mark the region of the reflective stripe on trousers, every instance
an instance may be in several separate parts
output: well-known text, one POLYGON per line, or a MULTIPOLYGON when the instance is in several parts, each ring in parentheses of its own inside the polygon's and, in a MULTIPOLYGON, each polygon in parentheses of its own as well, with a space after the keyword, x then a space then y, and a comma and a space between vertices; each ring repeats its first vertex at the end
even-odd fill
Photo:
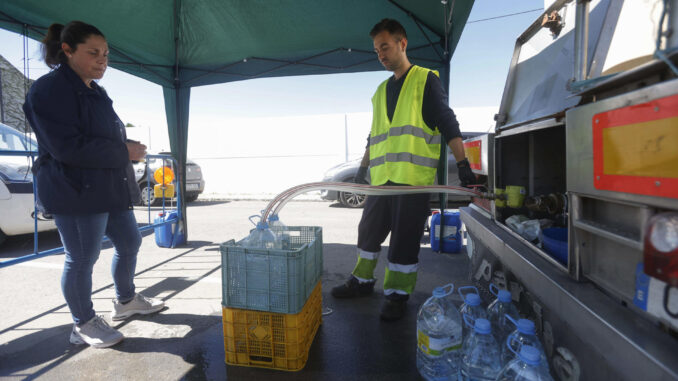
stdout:
POLYGON ((374 281, 374 270, 376 266, 379 254, 379 252, 369 252, 358 248, 358 259, 355 267, 352 273, 352 275, 358 279, 361 283, 374 281))
POLYGON ((418 264, 402 265, 389 262, 385 270, 384 289, 384 294, 389 295, 395 293, 406 295, 408 295, 412 293, 416 284, 418 264))

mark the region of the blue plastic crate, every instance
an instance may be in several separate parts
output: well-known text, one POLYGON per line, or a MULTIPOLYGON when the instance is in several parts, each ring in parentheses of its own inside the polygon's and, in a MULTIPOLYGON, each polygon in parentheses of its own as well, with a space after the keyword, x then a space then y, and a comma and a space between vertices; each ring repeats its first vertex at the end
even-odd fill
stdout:
POLYGON ((322 228, 305 226, 297 227, 289 226, 284 230, 285 238, 283 249, 260 249, 240 246, 241 241, 230 240, 220 246, 222 258, 222 279, 223 305, 230 308, 238 308, 289 314, 295 314, 301 310, 320 278, 323 270, 322 245, 322 228))

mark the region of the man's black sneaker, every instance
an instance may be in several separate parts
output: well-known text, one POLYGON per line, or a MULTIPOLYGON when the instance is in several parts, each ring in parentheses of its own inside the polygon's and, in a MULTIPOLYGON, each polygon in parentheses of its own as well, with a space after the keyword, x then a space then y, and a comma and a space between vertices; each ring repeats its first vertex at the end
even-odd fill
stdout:
POLYGON ((370 295, 373 291, 374 286, 375 282, 369 282, 361 283, 358 279, 351 275, 349 279, 342 285, 334 287, 331 291, 331 295, 336 298, 351 298, 370 295))
POLYGON ((409 299, 409 295, 392 294, 387 296, 386 297, 380 314, 380 318, 385 321, 395 321, 401 319, 405 315, 407 304, 407 300, 409 299))

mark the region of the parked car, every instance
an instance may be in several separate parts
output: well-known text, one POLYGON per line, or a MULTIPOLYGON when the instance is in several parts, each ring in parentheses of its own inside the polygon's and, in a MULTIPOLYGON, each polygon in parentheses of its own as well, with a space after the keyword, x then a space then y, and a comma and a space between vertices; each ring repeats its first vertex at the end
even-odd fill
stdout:
MULTIPOLYGON (((26 156, 9 156, 0 154, 0 244, 9 236, 32 233, 35 231, 34 214, 33 177, 30 169, 30 158, 26 156)), ((37 151, 37 142, 24 134, 0 122, 0 151, 37 151)), ((38 213, 38 231, 52 230, 56 228, 54 221, 43 215, 38 213)))
MULTIPOLYGON (((325 172, 323 182, 353 182, 359 167, 362 159, 358 159, 336 165, 325 172)), ((364 206, 366 196, 349 192, 344 192, 329 190, 322 190, 321 195, 322 200, 337 201, 344 206, 354 208, 360 208, 364 206)), ((460 185, 455 157, 451 153, 448 157, 448 185, 460 185)), ((465 196, 448 195, 448 202, 453 203, 466 203, 470 202, 470 198, 465 196)), ((462 137, 464 140, 481 135, 481 132, 462 132, 462 137)), ((432 194, 432 201, 437 201, 438 194, 432 194)))
MULTIPOLYGON (((161 198, 156 198, 154 194, 154 187, 157 183, 153 175, 155 171, 163 166, 163 159, 147 159, 148 167, 145 162, 139 162, 134 164, 135 174, 135 178, 141 190, 141 205, 145 206, 152 205, 156 205, 161 202, 161 198)), ((186 190, 185 201, 190 202, 195 201, 204 190, 205 183, 200 166, 196 163, 189 159, 186 165, 186 190)), ((171 162, 165 161, 165 165, 171 168, 176 173, 171 162)), ((162 152, 159 154, 171 154, 168 152, 162 152)))

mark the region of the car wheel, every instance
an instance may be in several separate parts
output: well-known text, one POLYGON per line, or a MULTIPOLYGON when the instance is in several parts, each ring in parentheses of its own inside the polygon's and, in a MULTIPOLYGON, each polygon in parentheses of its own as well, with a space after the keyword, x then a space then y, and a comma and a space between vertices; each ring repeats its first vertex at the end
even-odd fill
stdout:
POLYGON ((4 232, 3 233, 1 229, 0 231, 0 245, 2 245, 6 239, 7 237, 4 232))
POLYGON ((354 208, 362 208, 366 201, 367 196, 362 194, 358 194, 347 192, 339 192, 339 200, 341 204, 347 207, 354 208))
POLYGON ((200 194, 196 194, 194 195, 189 195, 185 196, 185 200, 187 203, 196 201, 198 199, 199 195, 200 194))
POLYGON ((141 202, 140 202, 142 206, 152 206, 156 204, 158 200, 155 198, 153 186, 149 186, 148 184, 144 182, 144 183, 140 184, 141 196, 141 202))

